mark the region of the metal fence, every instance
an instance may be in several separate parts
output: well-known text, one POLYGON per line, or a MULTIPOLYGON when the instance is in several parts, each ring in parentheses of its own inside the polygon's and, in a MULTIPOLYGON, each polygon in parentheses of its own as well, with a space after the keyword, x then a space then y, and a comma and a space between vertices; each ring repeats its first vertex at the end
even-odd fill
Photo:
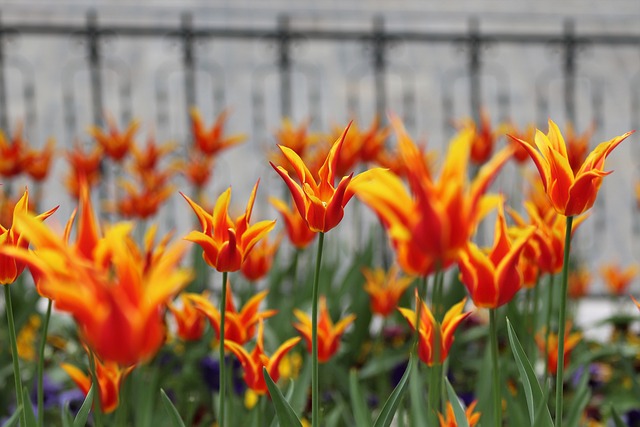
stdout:
MULTIPOLYGON (((592 122, 597 127, 596 138, 620 134, 640 123, 640 35, 612 34, 577 31, 575 21, 568 19, 559 31, 482 31, 480 19, 469 19, 465 28, 447 31, 403 29, 401 25, 390 26, 381 15, 355 29, 301 24, 283 14, 270 27, 194 25, 194 16, 185 12, 174 25, 102 24, 97 13, 89 11, 83 24, 0 23, 0 128, 9 131, 19 117, 24 119, 30 139, 42 139, 49 131, 66 142, 85 137, 88 124, 101 124, 108 112, 124 123, 145 113, 160 137, 188 140, 188 107, 196 105, 212 113, 232 105, 236 129, 250 132, 254 145, 263 143, 277 127, 281 117, 310 118, 312 127, 323 129, 330 123, 343 123, 350 117, 367 119, 394 110, 402 116, 410 132, 418 136, 426 134, 442 146, 453 131, 454 122, 464 116, 477 117, 481 107, 488 108, 495 120, 511 119, 522 124, 535 120, 545 130, 547 117, 584 128, 592 122)), ((627 147, 615 165, 623 171, 612 176, 609 193, 601 198, 599 212, 581 242, 595 262, 626 249, 618 258, 640 258, 640 229, 635 201, 630 197, 638 172, 638 150, 627 147)))

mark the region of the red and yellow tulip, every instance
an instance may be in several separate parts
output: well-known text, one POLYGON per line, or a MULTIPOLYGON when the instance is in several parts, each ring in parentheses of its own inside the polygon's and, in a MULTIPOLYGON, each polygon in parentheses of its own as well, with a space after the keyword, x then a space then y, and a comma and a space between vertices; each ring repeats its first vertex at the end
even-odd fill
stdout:
POLYGON ((294 207, 292 209, 285 201, 272 197, 268 199, 275 209, 279 212, 283 219, 286 233, 289 240, 297 249, 305 249, 314 240, 316 233, 309 228, 305 220, 294 207))
POLYGON ((202 116, 197 108, 193 107, 190 111, 191 123, 195 147, 202 153, 208 156, 215 156, 224 150, 241 143, 246 139, 246 136, 241 134, 228 136, 224 136, 224 128, 228 115, 226 110, 219 114, 211 128, 208 129, 203 122, 202 116))
MULTIPOLYGON (((119 404, 120 398, 120 388, 124 379, 132 371, 134 367, 123 368, 114 362, 108 362, 102 363, 99 359, 94 357, 96 372, 98 379, 101 408, 104 413, 110 413, 116 410, 119 404)), ((83 393, 87 395, 92 385, 92 381, 90 377, 74 365, 64 363, 60 366, 69 376, 83 393)))
POLYGON ((132 120, 124 131, 119 130, 114 118, 109 115, 106 119, 108 130, 104 131, 96 125, 89 128, 89 133, 103 149, 106 155, 116 162, 121 162, 130 151, 135 144, 134 137, 139 128, 140 124, 139 120, 132 120))
MULTIPOLYGON (((342 135, 333 145, 319 171, 317 181, 298 154, 290 148, 283 146, 278 146, 283 154, 295 171, 298 182, 291 178, 285 168, 270 162, 272 166, 285 182, 291 192, 295 204, 300 214, 305 220, 309 229, 315 232, 326 232, 337 226, 344 216, 344 208, 354 194, 349 189, 354 174, 341 178, 338 186, 334 187, 336 167, 342 146, 350 126, 347 126, 342 135)), ((359 174, 359 179, 364 179, 370 171, 359 174)))
MULTIPOLYGON (((233 301, 231 286, 227 285, 227 294, 225 312, 225 341, 231 341, 242 345, 249 341, 254 336, 256 324, 260 321, 276 314, 277 310, 271 310, 259 311, 259 306, 268 293, 268 291, 263 291, 258 293, 249 299, 243 307, 240 312, 238 312, 233 301)), ((206 295, 188 293, 184 298, 197 310, 202 313, 208 318, 218 337, 220 336, 220 331, 221 317, 220 312, 210 301, 206 295)))
MULTIPOLYGON (((26 250, 29 245, 29 238, 28 234, 22 233, 20 229, 16 227, 17 217, 29 213, 29 195, 27 189, 14 207, 13 214, 12 223, 6 227, 0 223, 0 247, 16 247, 26 250)), ((10 255, 0 254, 0 285, 7 285, 13 283, 24 270, 26 266, 25 262, 10 255)), ((56 207, 35 217, 36 221, 43 221, 54 213, 58 209, 56 207)))
POLYGON ((380 169, 371 169, 369 178, 353 184, 353 192, 377 213, 388 233, 395 250, 398 263, 410 275, 424 276, 432 272, 436 265, 442 270, 455 262, 475 230, 479 221, 497 201, 496 197, 484 196, 485 191, 511 155, 512 150, 507 148, 498 153, 480 169, 472 184, 467 183, 467 167, 473 134, 469 130, 459 133, 451 142, 438 180, 434 179, 422 153, 407 134, 399 119, 393 117, 392 124, 398 136, 399 148, 407 168, 410 194, 399 177, 388 171, 380 169))
POLYGON ((540 174, 546 193, 554 208, 560 214, 566 216, 574 216, 582 214, 593 206, 599 189, 605 176, 611 173, 603 170, 606 158, 618 145, 633 132, 629 132, 605 142, 600 143, 586 158, 575 174, 569 162, 569 153, 564 139, 558 127, 553 121, 549 120, 549 130, 547 135, 538 130, 535 136, 535 146, 512 136, 511 138, 518 142, 528 152, 540 174))
POLYGON ((186 199, 198 218, 203 231, 192 231, 184 238, 203 247, 203 257, 207 264, 220 272, 230 272, 239 270, 246 257, 256 244, 274 228, 276 221, 261 221, 253 225, 249 224, 254 204, 259 180, 253 188, 244 214, 232 221, 228 213, 231 195, 231 188, 227 189, 217 200, 212 214, 210 214, 184 194, 180 193, 186 199))
POLYGON ((462 282, 466 287, 475 305, 482 308, 497 308, 509 302, 522 286, 523 278, 519 267, 520 257, 528 241, 535 232, 535 227, 531 227, 520 235, 516 240, 512 241, 509 236, 502 206, 500 205, 496 221, 493 246, 487 253, 472 242, 468 242, 461 254, 458 262, 462 282))
MULTIPOLYGON (((416 307, 420 306, 419 334, 418 343, 418 355, 421 360, 429 366, 438 365, 444 363, 449 353, 451 347, 454 341, 454 335, 457 328, 463 320, 469 316, 471 312, 463 313, 466 298, 461 301, 450 308, 445 315, 442 323, 437 322, 428 306, 420 299, 416 290, 415 295, 416 303, 416 307), (439 358, 436 360, 436 344, 437 342, 439 358)), ((397 308, 415 332, 417 316, 416 310, 405 308, 397 308)))
POLYGON ((386 272, 381 268, 370 269, 363 267, 362 272, 366 280, 364 289, 370 296, 372 313, 386 317, 395 312, 399 300, 415 278, 411 277, 399 277, 400 272, 398 267, 394 265, 386 272))
MULTIPOLYGON (((439 422, 441 427, 458 427, 458 423, 456 420, 454 410, 452 404, 448 401, 446 404, 446 416, 443 416, 443 414, 438 413, 439 422)), ((474 427, 479 422, 481 414, 478 412, 474 412, 477 401, 473 401, 467 408, 465 412, 467 423, 470 427, 474 427)))
POLYGON ((173 316, 176 322, 177 330, 177 336, 184 341, 196 341, 200 339, 204 332, 206 324, 205 318, 200 311, 196 309, 192 301, 184 294, 180 294, 181 307, 176 306, 173 302, 169 301, 167 305, 173 316))
POLYGON ((286 340, 271 356, 267 356, 264 351, 263 332, 264 327, 261 319, 259 323, 256 345, 250 354, 241 345, 236 342, 230 341, 225 341, 225 348, 234 353, 241 363, 244 370, 244 379, 247 386, 257 394, 266 394, 268 391, 262 369, 266 367, 267 372, 274 382, 278 381, 280 377, 279 368, 280 363, 285 355, 300 341, 300 337, 296 337, 286 340))
MULTIPOLYGON (((355 320, 356 315, 352 314, 343 317, 335 326, 328 312, 325 296, 321 296, 319 301, 318 340, 318 362, 323 363, 328 361, 335 355, 339 348, 340 340, 347 327, 355 320)), ((294 315, 299 321, 293 325, 297 329, 304 339, 307 344, 308 350, 311 354, 312 348, 312 325, 311 318, 305 313, 298 309, 294 309, 294 315)))

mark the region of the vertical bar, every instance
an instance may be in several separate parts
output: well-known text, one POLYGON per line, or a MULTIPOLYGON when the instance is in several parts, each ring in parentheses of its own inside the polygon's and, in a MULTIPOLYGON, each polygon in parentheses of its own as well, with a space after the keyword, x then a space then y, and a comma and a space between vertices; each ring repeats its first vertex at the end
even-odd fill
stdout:
POLYGON ((90 81, 91 86, 90 88, 92 107, 93 123, 100 127, 104 119, 102 89, 102 80, 100 59, 99 33, 97 21, 97 14, 95 10, 90 10, 87 15, 87 30, 86 34, 87 38, 88 58, 89 63, 90 81))
MULTIPOLYGON (((186 12, 182 14, 181 27, 183 54, 184 80, 184 86, 186 113, 186 124, 190 123, 190 115, 189 110, 196 105, 195 74, 194 41, 193 21, 191 13, 186 12)), ((187 125, 189 134, 190 136, 191 127, 187 125)))
POLYGON ((0 21, 0 129, 5 132, 9 134, 8 121, 7 101, 6 90, 5 72, 4 53, 4 33, 1 20, 0 21))
POLYGON ((469 19, 468 43, 469 49, 468 53, 469 55, 469 71, 469 78, 470 102, 471 116, 476 123, 479 123, 480 118, 481 98, 481 83, 480 79, 481 67, 481 43, 479 31, 479 22, 476 16, 469 19))
POLYGON ((564 65, 563 69, 564 79, 564 97, 566 120, 576 126, 575 97, 576 73, 576 63, 575 59, 576 55, 575 25, 573 19, 567 19, 564 23, 564 65))
POLYGON ((292 111, 292 96, 291 73, 291 57, 290 46, 291 42, 290 25, 290 18, 286 15, 280 15, 278 19, 278 66, 280 78, 280 108, 282 117, 291 117, 292 111))
POLYGON ((376 15, 373 21, 373 35, 372 39, 373 45, 373 65, 376 101, 375 108, 376 115, 380 118, 381 122, 386 121, 386 116, 385 112, 387 104, 386 93, 386 81, 385 77, 386 67, 386 45, 387 39, 384 28, 384 18, 380 15, 376 15))

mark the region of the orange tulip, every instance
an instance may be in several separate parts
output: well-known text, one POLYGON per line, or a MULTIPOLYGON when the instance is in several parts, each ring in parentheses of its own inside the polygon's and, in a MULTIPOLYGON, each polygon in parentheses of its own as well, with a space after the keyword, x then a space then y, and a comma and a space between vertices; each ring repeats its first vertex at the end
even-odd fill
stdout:
POLYGON ((392 124, 398 136, 399 149, 406 164, 411 194, 408 193, 402 181, 397 175, 382 169, 371 169, 369 179, 359 181, 353 185, 353 190, 358 197, 378 214, 396 251, 397 261, 407 273, 422 277, 433 271, 436 265, 442 270, 455 262, 476 228, 478 222, 497 201, 496 197, 484 196, 485 191, 512 153, 510 149, 502 150, 483 166, 469 187, 467 180, 467 166, 472 135, 468 130, 458 134, 451 143, 438 181, 434 179, 422 153, 407 134, 399 119, 392 117, 392 124))
POLYGON ((148 219, 157 213, 163 204, 175 191, 174 187, 162 184, 153 186, 143 185, 142 188, 138 188, 128 181, 124 181, 119 184, 124 191, 116 205, 116 209, 121 216, 127 218, 133 218, 148 219))
MULTIPOLYGON (((384 147, 384 144, 390 131, 386 128, 380 128, 380 120, 376 117, 372 122, 370 127, 365 130, 360 129, 355 121, 353 122, 346 137, 341 150, 336 167, 336 174, 339 176, 345 175, 353 171, 360 162, 371 162, 377 159, 384 147)), ((335 128, 333 133, 331 141, 339 139, 343 131, 343 128, 335 128)))
MULTIPOLYGON (((558 343, 558 335, 554 333, 549 333, 548 340, 548 351, 546 355, 544 355, 545 347, 545 334, 543 330, 542 332, 536 334, 536 342, 541 353, 547 358, 548 362, 547 366, 550 374, 555 376, 557 373, 557 369, 559 352, 558 343)), ((582 334, 578 332, 570 333, 571 328, 571 324, 567 324, 564 341, 564 356, 563 361, 565 369, 567 366, 571 352, 582 339, 582 334)))
MULTIPOLYGON (((311 149, 320 141, 320 136, 316 134, 312 134, 308 132, 308 121, 302 121, 297 128, 289 118, 284 118, 280 127, 275 134, 278 145, 286 147, 294 151, 302 159, 307 160, 311 149)), ((285 158, 279 150, 269 155, 269 160, 278 165, 285 163, 285 158)), ((289 173, 295 173, 295 169, 289 168, 287 164, 285 167, 289 173)))
POLYGON ((502 205, 500 205, 496 221, 493 247, 487 254, 471 241, 462 252, 458 263, 460 270, 462 282, 466 287, 475 305, 482 308, 496 308, 508 303, 522 286, 522 274, 518 267, 521 255, 528 241, 535 232, 535 226, 522 233, 514 242, 509 237, 502 205))
POLYGON ((241 267, 241 272, 244 277, 251 281, 257 281, 266 276, 271 268, 276 253, 280 245, 281 239, 279 236, 274 242, 269 242, 267 237, 256 245, 252 251, 248 255, 241 267))
MULTIPOLYGON (((270 161, 271 165, 286 183, 293 197, 296 206, 300 214, 305 220, 309 228, 315 232, 326 232, 338 225, 344 215, 344 208, 354 194, 348 189, 352 182, 353 174, 342 178, 337 187, 334 188, 335 172, 342 145, 350 128, 347 126, 342 135, 334 144, 318 173, 319 183, 313 176, 298 154, 288 147, 278 146, 285 157, 294 169, 300 184, 291 178, 285 168, 277 166, 270 161)), ((368 171, 360 174, 358 178, 363 179, 369 175, 368 171)))
MULTIPOLYGON (((256 324, 261 320, 271 317, 277 313, 277 310, 272 310, 258 311, 260 304, 266 296, 269 291, 262 291, 252 297, 244 306, 240 312, 237 311, 232 298, 231 286, 227 284, 227 293, 225 313, 225 342, 232 341, 242 345, 249 341, 254 336, 256 324)), ((193 305, 195 309, 202 313, 208 318, 218 337, 220 336, 220 330, 221 316, 219 310, 211 303, 206 295, 189 293, 185 295, 186 300, 193 305)))
POLYGON ((24 152, 27 147, 27 143, 23 137, 23 122, 19 121, 11 138, 7 138, 4 133, 0 131, 0 175, 7 178, 12 178, 23 172, 24 166, 24 152))
POLYGON ((207 129, 203 122, 201 114, 197 108, 193 107, 190 111, 191 123, 195 147, 201 152, 208 156, 214 156, 226 149, 236 145, 242 142, 246 139, 246 135, 240 135, 224 136, 224 127, 228 114, 226 110, 219 114, 215 122, 211 128, 207 129))
POLYGON ((622 269, 619 265, 612 263, 602 266, 600 271, 606 285, 612 294, 615 295, 620 296, 626 293, 629 287, 638 274, 639 273, 639 269, 637 265, 629 265, 626 269, 622 269))
MULTIPOLYGON (((529 220, 528 224, 516 211, 509 210, 510 215, 518 227, 522 229, 532 226, 537 227, 531 239, 527 243, 524 253, 524 257, 536 257, 533 260, 539 268, 541 272, 552 274, 558 273, 562 270, 565 241, 565 237, 566 223, 565 219, 554 210, 548 210, 543 218, 540 216, 538 208, 528 200, 524 205, 525 209, 529 216, 529 220), (536 254, 531 254, 532 249, 536 254)), ((572 234, 577 228, 588 216, 584 215, 575 219, 572 224, 572 234)))
POLYGON ((177 145, 174 143, 157 144, 154 136, 150 135, 145 146, 141 149, 134 145, 131 148, 134 162, 133 167, 134 171, 141 175, 148 171, 152 171, 156 169, 164 157, 176 149, 177 145))
POLYGON ((572 124, 568 123, 565 130, 565 135, 569 165, 574 173, 576 174, 585 160, 588 154, 590 141, 595 131, 595 125, 592 125, 581 134, 577 134, 574 129, 572 124))
POLYGON ((258 180, 253 188, 244 214, 239 217, 234 223, 227 214, 231 196, 231 188, 227 189, 217 200, 212 214, 207 213, 204 209, 182 193, 180 193, 186 200, 197 215, 203 231, 192 231, 184 238, 199 245, 203 248, 203 258, 211 267, 221 272, 230 272, 239 270, 246 257, 260 239, 275 227, 275 221, 262 221, 250 226, 249 224, 259 182, 258 180))
POLYGON ((578 268, 569 272, 568 281, 568 294, 571 298, 578 299, 583 297, 587 295, 591 282, 591 276, 590 271, 583 267, 578 268))
POLYGON ((566 216, 574 216, 585 212, 593 206, 599 189, 605 176, 611 173, 603 170, 606 157, 625 139, 633 132, 629 132, 598 145, 586 158, 576 173, 571 169, 567 147, 558 127, 553 121, 549 120, 549 131, 547 135, 538 130, 535 137, 535 143, 537 149, 527 142, 523 141, 512 136, 527 151, 534 162, 542 179, 545 190, 555 210, 560 214, 566 216))
POLYGON ((298 249, 304 249, 312 242, 316 235, 316 233, 310 230, 305 220, 298 212, 295 208, 291 209, 288 204, 281 200, 271 197, 268 199, 273 206, 281 215, 283 219, 287 235, 291 243, 298 249))
POLYGON ((266 394, 268 390, 263 374, 263 368, 265 368, 274 382, 278 381, 280 377, 279 368, 280 363, 285 355, 300 341, 299 337, 292 338, 284 342, 271 356, 267 356, 264 352, 263 333, 264 327, 261 319, 259 325, 256 345, 250 354, 239 344, 232 341, 225 341, 225 348, 233 352, 240 361, 244 370, 244 379, 248 387, 255 392, 259 394, 266 394))
POLYGON ((113 117, 109 115, 106 119, 108 130, 105 132, 97 126, 93 126, 89 128, 89 134, 93 136, 98 143, 104 150, 105 154, 117 162, 122 161, 134 145, 134 136, 140 125, 139 121, 135 120, 131 121, 126 130, 122 132, 118 129, 117 125, 113 117))
MULTIPOLYGON (((122 368, 116 363, 107 361, 103 363, 97 358, 94 357, 96 368, 96 374, 98 378, 100 400, 102 411, 107 414, 113 412, 119 406, 120 389, 122 382, 134 367, 122 368)), ((92 384, 91 378, 75 366, 65 363, 60 366, 71 378, 82 392, 87 396, 92 384)))
POLYGON ((383 269, 379 268, 373 269, 363 268, 362 272, 366 279, 364 290, 370 295, 371 301, 371 311, 376 314, 386 317, 395 311, 399 300, 414 279, 411 277, 399 277, 399 270, 397 266, 392 266, 386 274, 383 269))
MULTIPOLYGON (((508 124, 506 127, 507 133, 513 136, 522 141, 528 142, 529 141, 533 141, 535 133, 536 127, 532 124, 528 125, 523 130, 519 130, 516 126, 512 124, 508 124)), ((514 139, 510 138, 507 143, 514 148, 513 159, 519 164, 523 163, 529 159, 529 155, 527 151, 514 139)))
MULTIPOLYGON (((446 408, 446 417, 439 413, 438 414, 439 421, 440 423, 440 427, 458 427, 453 407, 451 403, 447 401, 446 408)), ((481 414, 478 412, 474 412, 477 401, 473 401, 466 409, 465 413, 469 427, 474 427, 479 422, 481 414)))
POLYGON ((189 182, 197 188, 201 188, 204 187, 212 175, 214 163, 214 159, 212 156, 198 155, 192 153, 189 157, 188 163, 179 163, 178 169, 185 177, 189 182))
MULTIPOLYGON (((16 228, 16 218, 21 214, 27 214, 29 211, 29 199, 28 190, 25 190, 23 195, 14 207, 12 223, 8 229, 0 223, 0 247, 6 247, 8 246, 21 248, 26 250, 29 245, 29 238, 27 234, 21 232, 21 230, 16 228)), ((24 270, 26 266, 25 262, 8 255, 0 254, 0 285, 7 285, 13 283, 24 270)), ((35 217, 36 220, 43 221, 54 213, 59 208, 56 207, 35 217)))
POLYGON ((49 138, 44 148, 40 150, 27 149, 23 156, 24 170, 34 181, 41 182, 46 178, 50 170, 51 162, 54 153, 55 141, 53 138, 49 138))
POLYGON ((103 154, 103 149, 99 146, 95 147, 90 153, 85 153, 80 144, 76 141, 73 148, 66 152, 66 157, 71 169, 67 176, 65 181, 67 188, 72 196, 78 198, 80 194, 80 182, 84 181, 87 186, 90 187, 97 183, 100 178, 100 165, 103 154))
MULTIPOLYGON (((463 320, 469 316, 471 312, 463 313, 466 298, 461 301, 450 308, 445 315, 442 323, 437 322, 428 306, 420 299, 417 290, 415 291, 416 306, 421 305, 420 312, 418 355, 423 362, 430 366, 444 363, 447 357, 454 340, 454 335, 457 328, 463 320), (435 349, 436 340, 439 340, 439 360, 436 360, 435 349)), ((417 315, 415 310, 404 308, 397 308, 407 321, 412 329, 416 331, 416 321, 417 315)))
POLYGON ((176 322, 178 337, 185 341, 197 341, 202 337, 206 324, 204 316, 195 307, 192 301, 185 294, 181 294, 180 298, 181 302, 181 307, 178 307, 170 301, 166 304, 173 315, 176 322))
POLYGON ((177 267, 188 246, 182 240, 170 246, 166 245, 166 238, 154 249, 153 244, 156 228, 152 227, 145 238, 146 246, 140 250, 130 236, 132 223, 115 223, 102 237, 93 213, 85 186, 82 198, 82 210, 75 244, 67 243, 72 218, 67 227, 64 239, 59 237, 33 216, 21 215, 16 217, 16 226, 36 248, 34 252, 23 250, 15 250, 6 252, 27 264, 38 273, 40 291, 54 301, 57 309, 72 314, 79 327, 81 337, 94 351, 100 359, 112 361, 125 365, 131 365, 154 356, 165 340, 165 328, 163 308, 167 301, 188 284, 192 277, 191 272, 177 267))
MULTIPOLYGON (((325 297, 321 296, 319 301, 320 309, 318 320, 318 362, 323 363, 329 361, 339 349, 340 340, 347 327, 354 321, 356 316, 352 314, 346 316, 334 325, 328 311, 325 297)), ((294 314, 299 322, 292 325, 297 329, 304 339, 307 345, 310 354, 312 351, 312 325, 311 318, 305 313, 298 309, 294 309, 294 314)))
POLYGON ((490 117, 486 109, 481 109, 480 114, 479 123, 475 123, 471 118, 463 122, 463 127, 469 129, 473 132, 473 137, 471 146, 470 157, 472 162, 479 165, 485 163, 491 157, 496 140, 501 132, 492 129, 490 117))

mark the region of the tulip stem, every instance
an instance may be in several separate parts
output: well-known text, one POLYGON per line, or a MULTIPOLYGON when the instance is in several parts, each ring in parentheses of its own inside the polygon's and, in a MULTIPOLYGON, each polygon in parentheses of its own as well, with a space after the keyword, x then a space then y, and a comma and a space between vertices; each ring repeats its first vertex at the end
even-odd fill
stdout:
POLYGON ((548 281, 547 298, 546 304, 547 308, 545 322, 545 340, 544 359, 545 367, 544 371, 546 376, 548 376, 549 370, 549 363, 548 359, 549 347, 549 339, 551 331, 551 317, 553 301, 554 285, 554 274, 550 273, 548 281))
POLYGON ((498 348, 497 331, 496 308, 490 309, 490 337, 491 351, 492 367, 493 389, 495 424, 498 427, 502 426, 502 405, 500 381, 500 376, 498 360, 498 348))
POLYGON ((532 328, 530 341, 531 345, 530 357, 531 357, 533 362, 535 362, 536 346, 535 336, 537 331, 538 320, 539 298, 540 278, 540 274, 538 273, 536 278, 536 282, 533 291, 533 307, 531 308, 532 314, 532 321, 531 326, 532 328))
POLYGON ((558 332, 558 347, 556 389, 555 427, 562 427, 563 403, 563 381, 565 337, 565 330, 568 281, 569 259, 573 216, 567 216, 566 221, 565 240, 562 277, 562 285, 560 299, 560 306, 558 332))
MULTIPOLYGON (((436 335, 432 342, 433 346, 432 350, 433 352, 432 364, 430 368, 429 387, 429 401, 430 413, 433 418, 432 424, 437 424, 437 415, 441 410, 441 401, 442 381, 443 367, 441 363, 441 345, 440 328, 436 326, 434 332, 436 335)), ((443 274, 441 270, 437 269, 434 275, 434 287, 432 297, 432 303, 434 316, 438 325, 440 321, 443 291, 443 274)), ((418 318, 417 325, 421 324, 418 318)))
POLYGON ((10 343, 11 347, 15 385, 15 389, 17 400, 17 406, 22 408, 20 419, 21 420, 20 425, 25 426, 27 425, 26 420, 26 413, 24 403, 24 398, 21 379, 19 361, 19 357, 17 349, 17 342, 14 318, 9 284, 5 284, 4 287, 5 299, 9 333, 10 343))
POLYGON ((95 427, 102 427, 102 413, 101 396, 101 392, 99 380, 96 367, 95 356, 91 349, 89 352, 89 366, 91 375, 92 385, 94 389, 93 396, 93 402, 94 422, 95 427))
POLYGON ((318 331, 318 315, 319 281, 320 269, 324 240, 324 232, 319 232, 318 245, 312 293, 312 427, 319 427, 319 392, 318 345, 318 339, 317 335, 318 331))
POLYGON ((37 368, 37 400, 38 414, 37 421, 38 427, 42 427, 44 424, 44 397, 43 386, 44 356, 49 323, 52 309, 52 300, 47 298, 47 307, 44 319, 40 344, 37 368))
POLYGON ((227 286, 227 276, 228 274, 225 270, 222 274, 222 292, 219 312, 221 313, 220 320, 219 345, 219 410, 218 425, 221 427, 225 427, 226 385, 225 353, 225 329, 227 286))

